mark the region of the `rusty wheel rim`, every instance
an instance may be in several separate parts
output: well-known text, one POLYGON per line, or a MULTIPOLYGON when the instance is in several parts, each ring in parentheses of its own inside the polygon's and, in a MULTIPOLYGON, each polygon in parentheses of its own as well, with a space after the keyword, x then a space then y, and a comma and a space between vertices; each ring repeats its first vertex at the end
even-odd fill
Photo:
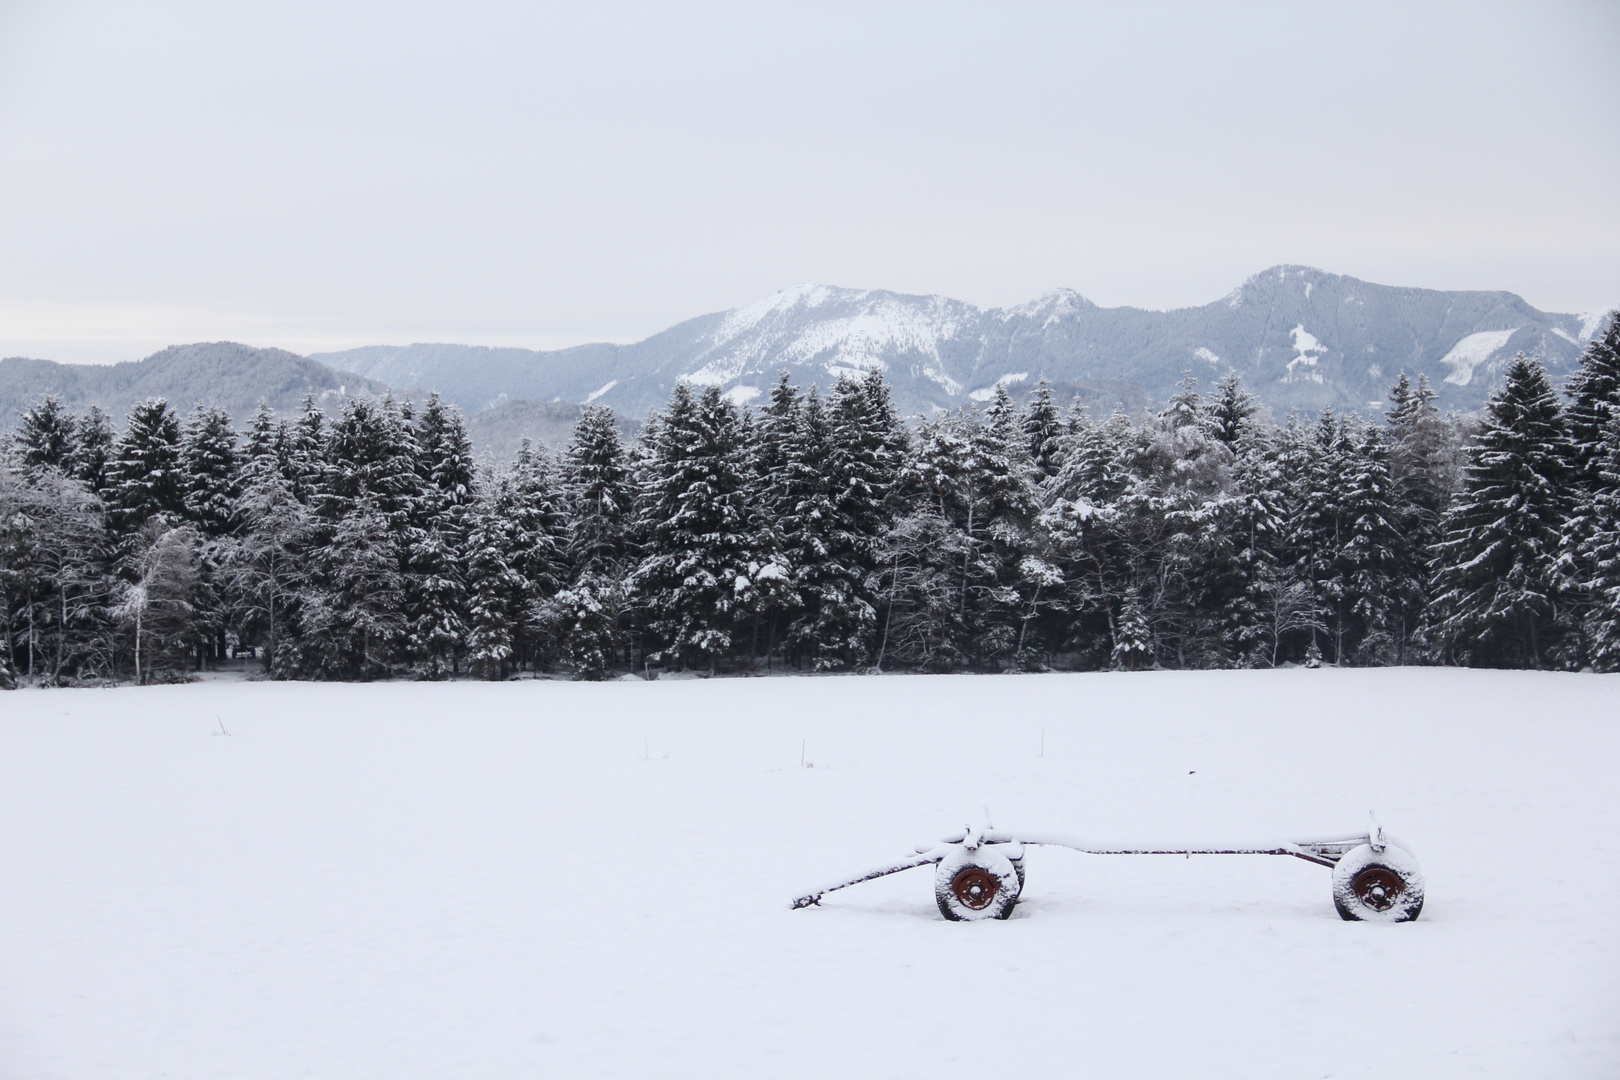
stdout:
POLYGON ((951 891, 960 903, 971 910, 982 910, 992 903, 1000 889, 1000 880, 982 867, 967 867, 957 873, 950 883, 951 891))
POLYGON ((1405 882, 1398 874, 1386 867, 1372 866, 1362 871, 1353 878, 1350 887, 1362 904, 1376 911, 1382 912, 1394 907, 1405 889, 1405 882))

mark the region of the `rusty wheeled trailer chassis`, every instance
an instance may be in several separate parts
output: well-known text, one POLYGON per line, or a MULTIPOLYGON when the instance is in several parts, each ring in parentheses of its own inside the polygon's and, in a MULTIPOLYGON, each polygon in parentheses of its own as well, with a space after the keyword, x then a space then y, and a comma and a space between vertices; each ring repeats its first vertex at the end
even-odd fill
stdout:
POLYGON ((1339 915, 1347 921, 1407 922, 1417 919, 1424 901, 1424 880, 1416 859, 1405 845, 1390 837, 1375 820, 1367 832, 1328 839, 1277 842, 1250 846, 1182 847, 1107 846, 1050 834, 1015 833, 991 828, 966 827, 930 845, 917 845, 916 853, 795 898, 793 909, 816 905, 829 892, 920 866, 935 864, 935 898, 942 916, 951 921, 970 921, 1009 918, 1025 884, 1024 853, 1028 846, 1062 847, 1095 855, 1276 855, 1296 858, 1332 869, 1332 896, 1339 915))

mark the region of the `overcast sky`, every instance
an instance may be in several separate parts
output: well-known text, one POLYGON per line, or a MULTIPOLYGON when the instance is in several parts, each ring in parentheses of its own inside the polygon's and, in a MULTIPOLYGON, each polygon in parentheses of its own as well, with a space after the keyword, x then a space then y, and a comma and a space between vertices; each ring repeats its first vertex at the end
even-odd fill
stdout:
POLYGON ((224 339, 310 351, 360 344, 446 341, 550 347, 588 340, 635 340, 696 314, 743 305, 800 281, 946 295, 983 305, 1015 304, 1065 285, 1102 304, 1163 308, 1209 303, 1267 265, 1298 262, 1387 284, 1512 290, 1546 311, 1586 311, 1620 304, 1620 3, 1574 3, 924 4, 425 5, 0 3, 0 354, 95 362, 137 358, 169 343, 224 339))

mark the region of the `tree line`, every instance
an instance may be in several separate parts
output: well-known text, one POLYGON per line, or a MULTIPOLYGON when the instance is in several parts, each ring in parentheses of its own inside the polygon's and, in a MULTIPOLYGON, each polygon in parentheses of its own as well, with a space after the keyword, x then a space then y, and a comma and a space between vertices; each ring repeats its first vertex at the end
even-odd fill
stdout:
POLYGON ((1203 396, 1190 377, 1160 412, 1099 417, 1059 405, 1044 384, 1021 409, 1002 386, 984 407, 903 423, 879 372, 802 392, 784 375, 759 409, 739 407, 715 388, 681 384, 627 444, 608 408, 588 407, 557 456, 527 446, 502 467, 476 460, 459 412, 440 401, 351 400, 330 418, 311 402, 287 418, 262 405, 241 433, 222 410, 201 404, 184 420, 162 399, 135 406, 120 433, 97 407, 75 416, 50 396, 26 412, 0 457, 0 685, 167 680, 248 652, 275 678, 356 679, 552 672, 590 679, 661 670, 1069 670, 1435 663, 1506 667, 1620 670, 1620 327, 1613 319, 1560 395, 1536 360, 1518 356, 1479 417, 1442 416, 1427 381, 1399 378, 1378 421, 1332 412, 1269 424, 1234 375, 1203 396))

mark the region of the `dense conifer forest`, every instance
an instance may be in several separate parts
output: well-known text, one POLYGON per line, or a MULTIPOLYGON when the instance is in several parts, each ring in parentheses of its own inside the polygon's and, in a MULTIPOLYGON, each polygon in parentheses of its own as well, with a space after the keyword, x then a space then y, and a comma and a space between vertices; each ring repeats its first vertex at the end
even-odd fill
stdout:
POLYGON ((1022 409, 1003 390, 983 408, 903 423, 880 373, 801 393, 784 375, 761 409, 740 409, 714 389, 680 385, 627 446, 609 409, 587 408, 557 459, 526 446, 503 466, 476 461, 460 414, 439 400, 351 399, 329 417, 312 402, 288 417, 261 406, 240 433, 223 410, 201 404, 183 418, 162 399, 135 405, 120 433, 97 407, 77 416, 49 397, 27 411, 0 459, 0 686, 167 681, 243 656, 275 679, 486 678, 545 672, 587 680, 664 671, 1005 671, 1414 664, 1620 670, 1620 320, 1613 320, 1561 392, 1534 359, 1518 357, 1480 416, 1441 416, 1427 383, 1398 379, 1381 418, 1331 413, 1267 424, 1235 376, 1202 393, 1191 378, 1157 414, 1092 416, 1040 389, 1022 409))

